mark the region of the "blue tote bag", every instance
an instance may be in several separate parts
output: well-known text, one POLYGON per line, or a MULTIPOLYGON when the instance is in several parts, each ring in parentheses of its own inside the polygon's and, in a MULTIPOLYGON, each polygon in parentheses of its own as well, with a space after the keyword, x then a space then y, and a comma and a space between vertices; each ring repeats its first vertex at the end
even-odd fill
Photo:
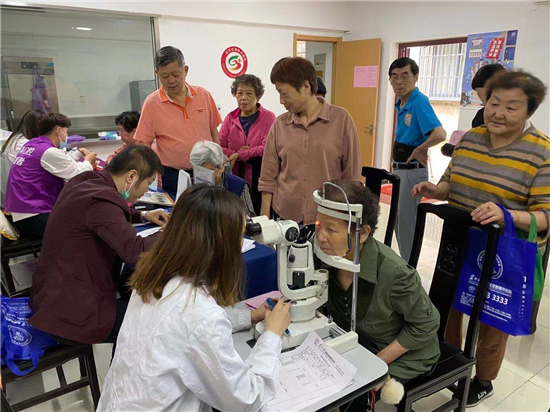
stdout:
POLYGON ((13 298, 1 297, 1 361, 2 365, 6 364, 13 373, 18 376, 23 376, 33 371, 38 365, 39 357, 43 355, 45 349, 58 345, 58 343, 51 339, 48 334, 33 327, 28 323, 28 319, 32 316, 32 312, 29 307, 27 297, 19 298, 13 298), (23 360, 32 360, 32 367, 22 371, 14 362, 23 360))
MULTIPOLYGON (((537 255, 536 230, 536 221, 532 218, 528 240, 517 238, 515 225, 509 212, 504 207, 498 206, 503 210, 505 223, 505 233, 500 237, 491 281, 484 304, 480 320, 484 323, 510 335, 517 336, 530 334, 531 313, 534 294, 534 280, 537 255)), ((454 308, 460 312, 470 315, 481 273, 487 236, 480 230, 470 229, 465 255, 454 304, 454 308)))

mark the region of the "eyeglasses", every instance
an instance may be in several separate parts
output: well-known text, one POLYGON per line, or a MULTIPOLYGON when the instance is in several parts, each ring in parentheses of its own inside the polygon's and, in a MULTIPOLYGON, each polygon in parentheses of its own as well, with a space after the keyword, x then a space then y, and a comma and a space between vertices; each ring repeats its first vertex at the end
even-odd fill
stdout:
POLYGON ((390 82, 392 83, 396 83, 398 80, 402 80, 404 83, 414 77, 412 76, 407 73, 406 73, 399 76, 391 76, 390 78, 390 82))

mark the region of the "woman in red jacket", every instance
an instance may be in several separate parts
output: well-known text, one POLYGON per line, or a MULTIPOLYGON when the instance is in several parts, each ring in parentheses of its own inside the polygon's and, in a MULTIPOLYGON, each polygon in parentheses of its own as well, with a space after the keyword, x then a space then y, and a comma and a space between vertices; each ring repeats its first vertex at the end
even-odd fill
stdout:
POLYGON ((269 130, 276 118, 274 113, 262 107, 259 103, 265 89, 260 79, 253 75, 245 74, 236 78, 231 87, 231 93, 237 99, 238 108, 228 114, 225 119, 219 132, 221 146, 225 155, 229 157, 233 166, 233 174, 245 179, 249 183, 251 190, 251 196, 256 214, 260 214, 261 195, 258 191, 258 181, 261 169, 261 162, 269 130))

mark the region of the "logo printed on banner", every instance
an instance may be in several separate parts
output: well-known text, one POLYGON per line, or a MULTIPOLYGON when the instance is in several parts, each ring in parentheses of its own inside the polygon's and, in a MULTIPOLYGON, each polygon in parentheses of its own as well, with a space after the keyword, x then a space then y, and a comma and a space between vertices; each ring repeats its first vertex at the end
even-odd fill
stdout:
MULTIPOLYGON (((498 254, 496 256, 495 262, 495 266, 493 270, 493 274, 492 279, 494 280, 498 279, 502 276, 504 268, 503 265, 502 260, 498 254)), ((477 263, 480 270, 482 269, 485 252, 484 250, 478 254, 477 263)))
POLYGON ((32 335, 24 329, 16 326, 8 325, 9 335, 10 333, 10 338, 13 344, 20 346, 25 346, 29 344, 32 340, 32 335))
POLYGON ((223 71, 227 76, 231 78, 235 78, 246 73, 248 66, 248 59, 244 51, 238 47, 233 46, 228 48, 222 53, 221 60, 221 66, 223 71))

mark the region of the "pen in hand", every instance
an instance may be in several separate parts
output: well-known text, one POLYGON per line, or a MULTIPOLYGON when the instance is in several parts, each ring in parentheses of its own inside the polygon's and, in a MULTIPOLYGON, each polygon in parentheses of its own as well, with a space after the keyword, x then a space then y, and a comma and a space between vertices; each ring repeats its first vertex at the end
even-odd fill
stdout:
MULTIPOLYGON (((273 309, 275 307, 275 303, 271 298, 267 298, 267 300, 266 300, 271 309, 273 309)), ((290 333, 289 329, 286 329, 285 332, 286 335, 290 336, 290 333)))

